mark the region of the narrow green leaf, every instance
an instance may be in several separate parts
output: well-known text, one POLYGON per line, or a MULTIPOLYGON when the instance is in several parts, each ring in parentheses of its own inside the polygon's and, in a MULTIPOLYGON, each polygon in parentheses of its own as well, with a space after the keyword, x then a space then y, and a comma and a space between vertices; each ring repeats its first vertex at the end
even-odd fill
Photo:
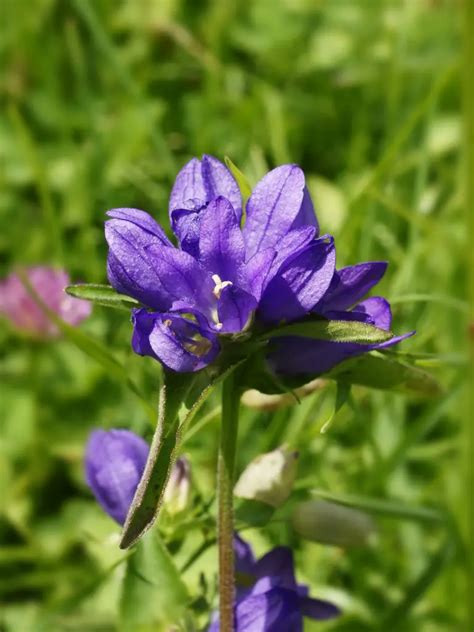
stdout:
POLYGON ((251 192, 251 188, 249 184, 247 179, 240 169, 235 165, 229 157, 225 156, 224 160, 226 165, 229 169, 233 175, 239 186, 242 197, 244 205, 250 196, 251 192))
POLYGON ((410 586, 408 586, 404 597, 385 617, 381 622, 379 629, 386 630, 403 630, 407 629, 407 621, 413 609, 422 598, 433 583, 452 559, 455 553, 456 547, 449 537, 433 556, 425 568, 410 586))
POLYGON ((120 615, 121 629, 125 632, 134 632, 143 626, 155 630, 169 630, 171 624, 177 624, 184 615, 189 598, 187 590, 175 565, 168 551, 159 536, 158 532, 154 530, 145 536, 138 545, 134 554, 128 559, 120 601, 120 615))
POLYGON ((243 361, 239 361, 233 364, 216 376, 208 378, 206 373, 177 373, 165 370, 161 390, 157 425, 144 471, 133 500, 123 529, 120 548, 129 548, 152 526, 158 515, 167 481, 174 463, 179 442, 182 433, 214 387, 243 361), (204 384, 200 381, 203 376, 206 380, 204 384), (198 384, 200 388, 193 388, 198 384))
POLYGON ((393 337, 393 333, 368 324, 355 321, 317 320, 298 323, 294 323, 282 326, 270 331, 265 334, 265 339, 286 336, 299 336, 316 339, 337 342, 364 344, 375 344, 387 341, 393 337))
POLYGON ((66 293, 76 298, 87 300, 100 305, 124 310, 128 311, 132 308, 140 306, 140 303, 134 299, 116 292, 111 286, 99 284, 77 284, 68 286, 64 289, 66 293))
POLYGON ((67 339, 79 349, 100 364, 106 371, 109 374, 126 385, 139 399, 145 411, 150 418, 154 419, 155 413, 150 404, 145 400, 137 386, 130 378, 127 370, 108 350, 105 346, 76 327, 72 326, 64 321, 52 310, 45 304, 30 283, 28 278, 22 270, 18 270, 18 274, 27 290, 43 312, 56 326, 63 335, 67 339))
POLYGON ((388 355, 377 352, 345 361, 333 369, 327 376, 339 381, 351 384, 356 384, 384 390, 399 390, 423 396, 438 396, 443 393, 441 387, 433 376, 419 368, 401 362, 388 355))

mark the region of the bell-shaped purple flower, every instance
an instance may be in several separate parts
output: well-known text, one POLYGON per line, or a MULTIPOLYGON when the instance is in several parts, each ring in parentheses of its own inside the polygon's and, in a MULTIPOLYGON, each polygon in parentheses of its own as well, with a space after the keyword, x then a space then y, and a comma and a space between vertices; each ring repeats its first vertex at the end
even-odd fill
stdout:
POLYGON ((103 509, 115 520, 120 524, 124 523, 131 503, 145 467, 149 451, 149 446, 143 439, 130 431, 113 429, 109 431, 97 430, 91 433, 86 449, 85 464, 86 481, 103 509))
MULTIPOLYGON (((124 524, 129 509, 145 467, 149 451, 149 447, 146 441, 131 431, 119 429, 106 430, 95 430, 91 433, 87 444, 84 461, 86 481, 100 505, 118 524, 124 524)), ((190 495, 190 466, 186 457, 181 456, 176 461, 172 469, 163 500, 170 514, 180 513, 188 503, 190 495)))
MULTIPOLYGON (((339 608, 327 601, 310 597, 308 587, 297 583, 295 578, 293 554, 288 547, 276 547, 257 561, 250 546, 236 534, 234 541, 235 564, 237 592, 234 610, 235 632, 282 632, 287 630, 293 632, 303 632, 303 617, 319 620, 332 619, 340 614, 339 608)), ((209 632, 219 632, 219 621, 216 617, 209 628, 209 632)))
MULTIPOLYGON (((60 334, 58 328, 47 316, 28 291, 18 274, 13 273, 0 282, 0 314, 6 317, 15 329, 38 338, 57 338, 60 334)), ((89 302, 72 297, 65 293, 64 289, 70 282, 69 276, 65 271, 45 266, 36 266, 25 269, 25 273, 32 287, 44 303, 48 307, 62 319, 71 325, 76 326, 90 315, 92 306, 89 302)))
MULTIPOLYGON (((318 224, 302 170, 296 165, 282 165, 271 171, 257 184, 246 205, 246 221, 242 228, 242 204, 238 185, 230 171, 217 159, 205 155, 201 160, 193 159, 179 172, 170 196, 169 210, 171 225, 178 241, 178 247, 173 246, 161 228, 147 213, 134 209, 114 209, 108 213, 110 218, 106 223, 106 237, 109 245, 108 274, 110 282, 117 291, 136 298, 144 306, 133 314, 134 331, 132 345, 137 353, 154 357, 171 370, 185 372, 200 370, 215 360, 221 348, 219 338, 247 332, 255 320, 260 330, 315 314, 323 318, 375 322, 372 307, 359 302, 384 273, 386 264, 375 262, 335 271, 336 256, 333 237, 319 235, 318 224), (358 307, 348 311, 356 302, 358 307)), ((277 372, 295 373, 294 367, 299 363, 299 346, 307 346, 298 372, 316 374, 352 355, 368 351, 367 346, 323 347, 325 356, 321 364, 318 344, 299 338, 282 338, 270 343, 270 361, 277 372), (284 365, 286 355, 291 356, 287 372, 284 365)), ((384 345, 398 343, 398 337, 384 345)))

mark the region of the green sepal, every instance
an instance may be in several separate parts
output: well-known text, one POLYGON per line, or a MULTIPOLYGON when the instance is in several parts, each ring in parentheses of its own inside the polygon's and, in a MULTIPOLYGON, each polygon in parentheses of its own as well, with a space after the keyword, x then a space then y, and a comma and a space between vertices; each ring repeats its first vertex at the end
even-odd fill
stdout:
POLYGON ((65 292, 71 296, 79 299, 86 300, 99 305, 128 311, 132 308, 140 307, 140 303, 136 300, 128 296, 118 293, 110 285, 96 284, 76 284, 65 287, 65 292))
POLYGON ((262 338, 266 339, 290 336, 298 336, 313 339, 342 343, 369 344, 378 344, 389 340, 393 337, 393 333, 366 323, 355 321, 314 319, 301 322, 293 323, 281 326, 266 332, 262 338))
POLYGON ((355 384, 385 390, 397 390, 426 397, 440 396, 443 391, 437 380, 429 373, 419 368, 398 360, 391 355, 383 352, 373 352, 362 356, 344 361, 327 374, 329 378, 349 384, 355 384))
POLYGON ((246 177, 242 172, 232 161, 229 157, 225 156, 224 160, 226 165, 231 172, 238 184, 243 200, 244 206, 251 194, 251 188, 246 177))

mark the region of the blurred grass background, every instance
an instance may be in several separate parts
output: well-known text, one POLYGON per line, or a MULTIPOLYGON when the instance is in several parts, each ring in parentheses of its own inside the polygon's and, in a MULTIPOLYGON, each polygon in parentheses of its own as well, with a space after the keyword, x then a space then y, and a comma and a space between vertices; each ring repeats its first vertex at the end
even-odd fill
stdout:
MULTIPOLYGON (((349 552, 299 541, 283 522, 248 534, 260 553, 276 542, 294 546, 299 578, 311 584, 313 594, 337 600, 347 615, 334 623, 307 626, 307 630, 441 632, 467 629, 466 535, 466 487, 462 465, 466 444, 462 423, 467 366, 466 233, 460 170, 462 130, 460 101, 462 2, 437 0, 373 1, 255 0, 251 2, 163 0, 2 0, 0 7, 0 89, 4 106, 0 122, 0 269, 2 277, 18 264, 48 263, 64 266, 75 281, 104 282, 106 253, 103 231, 104 210, 116 206, 145 208, 167 227, 167 199, 175 173, 193 154, 229 155, 254 184, 267 169, 283 162, 297 162, 305 169, 323 231, 336 235, 339 266, 371 259, 389 259, 391 265, 380 291, 393 302, 396 332, 417 328, 417 336, 403 344, 404 351, 434 354, 439 360, 425 359, 445 387, 444 396, 428 401, 399 394, 355 390, 353 404, 338 412, 326 434, 319 433, 332 410, 332 390, 274 414, 243 411, 239 470, 257 454, 285 442, 302 449, 297 494, 313 489, 397 501, 400 511, 379 515, 377 544, 349 552), (414 517, 406 507, 435 508, 414 517)), ((1 323, 0 473, 4 495, 0 509, 0 629, 5 632, 118 630, 120 566, 111 568, 123 555, 116 546, 116 527, 95 504, 82 479, 82 453, 91 427, 127 427, 146 434, 151 427, 134 394, 69 342, 31 343, 1 323)), ((130 326, 126 315, 97 307, 82 329, 99 340, 120 360, 146 397, 156 403, 158 378, 154 361, 134 357, 130 350, 130 326)), ((198 491, 207 499, 214 486, 217 419, 213 398, 200 415, 209 421, 185 443, 198 491)), ((200 560, 212 592, 216 569, 214 549, 200 560)), ((183 575, 198 595, 201 586, 197 570, 183 575)))

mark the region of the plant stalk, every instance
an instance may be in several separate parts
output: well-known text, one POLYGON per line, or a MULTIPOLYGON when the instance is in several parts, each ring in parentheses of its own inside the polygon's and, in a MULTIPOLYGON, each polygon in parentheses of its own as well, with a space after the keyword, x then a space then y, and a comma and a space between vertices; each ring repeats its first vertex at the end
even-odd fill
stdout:
POLYGON ((221 632, 234 632, 234 619, 233 612, 235 588, 234 583, 233 525, 233 487, 238 426, 239 404, 239 392, 233 372, 223 383, 222 396, 222 416, 220 442, 218 462, 218 539, 219 573, 219 616, 221 632))

